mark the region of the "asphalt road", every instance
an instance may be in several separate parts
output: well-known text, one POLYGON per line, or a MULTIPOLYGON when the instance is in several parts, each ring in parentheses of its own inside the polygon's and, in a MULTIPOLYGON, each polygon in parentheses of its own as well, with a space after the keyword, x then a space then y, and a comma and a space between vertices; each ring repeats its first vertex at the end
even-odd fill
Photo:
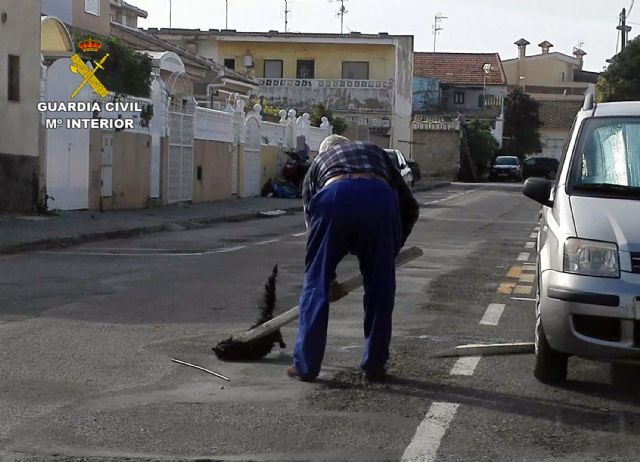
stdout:
MULTIPOLYGON (((298 215, 93 244, 55 251, 0 257, 0 460, 53 461, 175 460, 276 461, 534 461, 635 460, 640 452, 640 403, 637 392, 639 382, 612 386, 608 365, 571 358, 568 384, 558 388, 542 385, 532 377, 532 355, 434 359, 431 355, 458 345, 483 342, 533 341, 535 283, 531 266, 535 260, 532 234, 537 226, 538 208, 520 194, 521 185, 455 185, 418 195, 423 214, 409 242, 424 249, 424 256, 399 271, 389 384, 364 384, 357 368, 362 352, 361 290, 332 306, 329 341, 322 374, 316 384, 301 383, 285 376, 297 327, 283 328, 288 347, 256 363, 222 363, 215 358, 210 347, 235 331, 246 329, 255 317, 263 280, 276 262, 280 265, 278 303, 281 311, 296 305, 301 286, 305 243, 303 217, 298 215), (170 357, 192 362, 231 377, 231 383, 171 362, 170 357)), ((357 266, 349 259, 339 267, 339 277, 349 276, 357 266)))

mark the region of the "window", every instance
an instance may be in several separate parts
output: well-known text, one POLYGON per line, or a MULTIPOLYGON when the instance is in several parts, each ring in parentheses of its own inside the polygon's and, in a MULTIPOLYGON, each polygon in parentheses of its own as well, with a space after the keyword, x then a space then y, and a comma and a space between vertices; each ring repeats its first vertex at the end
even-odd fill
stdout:
POLYGON ((232 58, 228 58, 230 59, 224 59, 224 66, 229 69, 234 70, 236 69, 236 60, 232 58))
POLYGON ((264 78, 272 78, 279 79, 283 78, 283 60, 264 60, 264 78))
POLYGON ((566 78, 566 75, 564 71, 562 71, 561 74, 561 81, 564 82, 566 78))
POLYGON ((455 92, 454 95, 454 104, 458 105, 462 105, 465 104, 465 93, 463 92, 455 92))
POLYGON ((315 78, 315 64, 314 60, 298 60, 297 63, 296 79, 311 79, 315 78))
POLYGON ((8 60, 8 101, 19 102, 20 100, 20 57, 13 55, 9 55, 8 60))
POLYGON ((98 16, 100 16, 100 0, 85 0, 85 12, 91 14, 98 16))
POLYGON ((369 80, 369 62, 342 62, 342 79, 357 80, 369 80))

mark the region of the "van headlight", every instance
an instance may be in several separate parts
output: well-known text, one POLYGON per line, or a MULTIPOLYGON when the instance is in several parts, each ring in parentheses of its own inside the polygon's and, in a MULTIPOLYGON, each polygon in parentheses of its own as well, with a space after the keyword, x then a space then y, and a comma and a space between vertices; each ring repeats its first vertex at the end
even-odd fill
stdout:
POLYGON ((574 238, 570 238, 566 240, 564 248, 564 272, 588 276, 619 278, 620 276, 618 246, 614 243, 600 242, 574 238))

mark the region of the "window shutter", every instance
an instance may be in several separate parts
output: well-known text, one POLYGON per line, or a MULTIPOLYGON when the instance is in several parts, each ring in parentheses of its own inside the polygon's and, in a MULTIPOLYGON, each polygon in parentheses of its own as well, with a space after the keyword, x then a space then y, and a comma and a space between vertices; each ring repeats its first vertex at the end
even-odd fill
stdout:
POLYGON ((85 0, 85 12, 99 16, 100 16, 100 0, 85 0))

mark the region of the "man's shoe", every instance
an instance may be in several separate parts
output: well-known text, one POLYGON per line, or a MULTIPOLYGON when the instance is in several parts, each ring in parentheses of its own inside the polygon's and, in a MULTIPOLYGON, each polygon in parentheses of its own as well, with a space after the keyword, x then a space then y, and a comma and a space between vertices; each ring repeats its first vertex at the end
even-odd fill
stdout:
POLYGON ((364 371, 364 379, 370 382, 380 383, 384 383, 389 380, 389 376, 385 368, 372 371, 364 371))
POLYGON ((305 377, 300 374, 295 366, 290 366, 287 370, 286 372, 289 377, 305 382, 313 382, 315 379, 315 377, 305 377))

